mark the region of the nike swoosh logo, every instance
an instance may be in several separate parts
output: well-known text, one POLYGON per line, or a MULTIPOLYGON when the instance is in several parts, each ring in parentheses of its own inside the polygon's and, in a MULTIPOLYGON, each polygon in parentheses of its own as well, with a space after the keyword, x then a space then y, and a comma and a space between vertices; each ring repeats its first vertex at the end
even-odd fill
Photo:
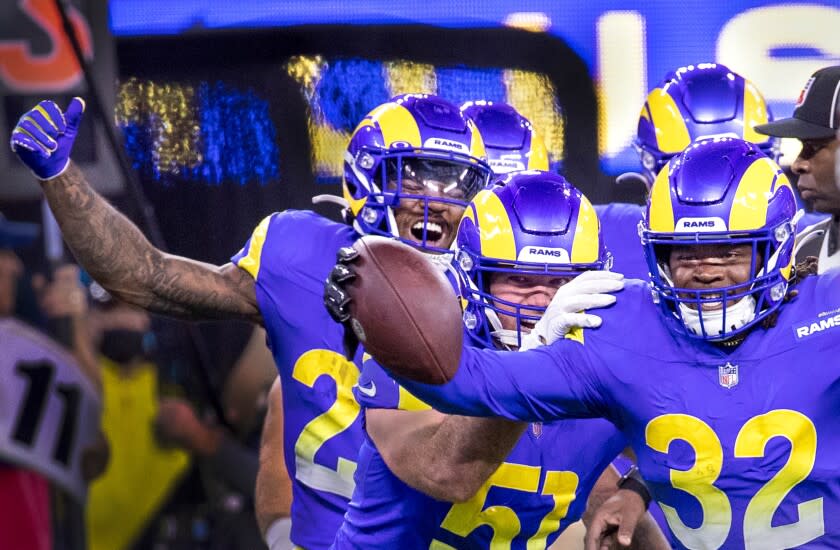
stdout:
POLYGON ((376 394, 376 387, 375 382, 371 381, 370 386, 366 387, 365 386, 357 385, 358 390, 363 394, 369 397, 374 397, 376 394))

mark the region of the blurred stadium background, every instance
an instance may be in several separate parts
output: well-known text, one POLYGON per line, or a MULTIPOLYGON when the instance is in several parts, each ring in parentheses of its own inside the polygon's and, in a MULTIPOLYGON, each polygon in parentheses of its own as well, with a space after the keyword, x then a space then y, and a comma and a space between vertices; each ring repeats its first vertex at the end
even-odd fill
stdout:
MULTIPOLYGON (((800 87, 814 69, 840 59, 840 9, 835 2, 704 1, 631 3, 606 0, 584 2, 526 1, 296 1, 113 0, 105 2, 77 0, 69 4, 108 113, 119 130, 128 155, 173 250, 221 262, 241 243, 257 220, 274 209, 309 207, 312 195, 337 191, 342 151, 351 128, 371 108, 394 94, 411 91, 434 92, 456 102, 477 98, 508 101, 528 117, 545 137, 555 164, 595 202, 642 201, 642 189, 613 185, 614 177, 639 165, 630 143, 646 93, 673 67, 703 61, 719 61, 756 82, 776 116, 789 116, 800 87)), ((4 99, 0 123, 6 135, 25 108, 41 98, 89 95, 57 17, 53 0, 18 0, 1 7, 0 90, 4 99), (49 64, 61 62, 64 70, 49 72, 49 64)), ((97 121, 90 115, 74 156, 101 189, 118 198, 123 180, 97 121)), ((0 207, 11 218, 37 218, 37 186, 5 148, 0 155, 0 207)))

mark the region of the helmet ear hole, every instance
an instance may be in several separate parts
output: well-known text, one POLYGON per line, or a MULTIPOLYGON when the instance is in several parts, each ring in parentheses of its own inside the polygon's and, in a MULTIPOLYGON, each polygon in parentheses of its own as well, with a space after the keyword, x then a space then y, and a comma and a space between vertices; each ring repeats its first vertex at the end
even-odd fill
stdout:
POLYGON ((661 167, 660 164, 664 165, 668 161, 657 162, 656 158, 649 152, 646 150, 642 150, 641 155, 642 165, 645 169, 658 172, 659 168, 661 167))
POLYGON ((350 197, 354 197, 358 196, 359 192, 358 187, 354 181, 348 178, 345 178, 344 183, 345 191, 350 197))

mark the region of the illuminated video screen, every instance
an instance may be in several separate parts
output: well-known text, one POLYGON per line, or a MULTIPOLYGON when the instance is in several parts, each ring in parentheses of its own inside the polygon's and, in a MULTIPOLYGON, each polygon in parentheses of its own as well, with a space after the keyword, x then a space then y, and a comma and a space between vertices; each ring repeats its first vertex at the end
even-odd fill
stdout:
POLYGON ((317 178, 322 181, 337 181, 343 172, 343 154, 354 128, 370 110, 396 95, 406 93, 427 93, 439 95, 456 104, 478 99, 509 103, 532 122, 544 138, 553 163, 559 168, 564 157, 563 134, 564 117, 553 84, 547 76, 536 72, 514 69, 432 65, 405 60, 379 61, 357 58, 331 58, 315 55, 292 57, 285 66, 286 71, 300 85, 300 91, 307 103, 307 125, 312 154, 312 165, 317 178))
POLYGON ((179 177, 214 185, 229 181, 244 185, 251 182, 264 184, 279 177, 279 154, 276 135, 277 129, 269 114, 268 100, 252 90, 238 88, 231 84, 220 81, 190 84, 174 81, 141 79, 133 77, 119 83, 115 112, 116 123, 123 131, 126 150, 135 168, 147 178, 165 182, 179 177))
MULTIPOLYGON (((598 99, 597 144, 601 169, 612 176, 638 168, 638 157, 631 145, 644 97, 669 71, 681 66, 712 61, 722 63, 756 83, 776 117, 789 117, 802 86, 812 72, 840 60, 840 40, 836 39, 840 22, 840 7, 836 0, 780 1, 768 0, 686 0, 682 2, 628 2, 620 0, 593 0, 585 2, 564 2, 537 0, 524 3, 495 0, 452 2, 448 0, 409 0, 398 2, 375 0, 312 2, 293 0, 231 0, 213 4, 200 0, 110 0, 110 26, 115 36, 170 35, 209 33, 233 29, 279 29, 305 25, 392 26, 428 25, 435 28, 464 29, 516 27, 547 35, 570 46, 587 65, 598 99)), ((782 164, 788 164, 799 149, 796 140, 784 140, 782 164)))

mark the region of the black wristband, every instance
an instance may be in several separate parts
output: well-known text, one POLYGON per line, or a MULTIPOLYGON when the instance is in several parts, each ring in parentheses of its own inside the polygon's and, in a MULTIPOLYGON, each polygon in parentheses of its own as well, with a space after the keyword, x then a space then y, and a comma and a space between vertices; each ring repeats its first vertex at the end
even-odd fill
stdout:
POLYGON ((651 495, 637 467, 634 464, 620 479, 617 484, 620 489, 629 490, 638 494, 642 499, 647 510, 652 499, 651 495))

